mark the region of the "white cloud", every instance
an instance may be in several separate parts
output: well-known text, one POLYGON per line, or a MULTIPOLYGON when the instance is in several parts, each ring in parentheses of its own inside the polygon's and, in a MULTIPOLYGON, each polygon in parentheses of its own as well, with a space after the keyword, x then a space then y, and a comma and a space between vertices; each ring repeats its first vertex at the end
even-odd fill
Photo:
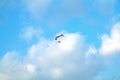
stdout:
POLYGON ((59 78, 58 79, 62 76, 62 70, 58 68, 54 69, 52 71, 52 77, 55 79, 59 78))
POLYGON ((90 57, 88 56, 93 55, 97 53, 97 49, 93 46, 89 46, 88 51, 86 53, 86 57, 90 57))
POLYGON ((27 71, 31 73, 32 74, 34 74, 36 70, 35 66, 34 65, 29 63, 30 64, 26 64, 26 67, 27 71))
POLYGON ((42 29, 36 27, 30 26, 31 27, 27 27, 23 28, 20 34, 20 38, 21 38, 27 41, 30 41, 34 38, 39 38, 42 33, 43 33, 42 29))
POLYGON ((100 49, 100 53, 103 55, 106 55, 115 53, 120 52, 120 23, 116 23, 112 28, 110 35, 104 34, 102 37, 102 45, 100 49))
POLYGON ((65 49, 65 51, 68 50, 69 51, 75 49, 75 47, 73 47, 78 45, 77 42, 78 44, 78 40, 81 40, 78 38, 83 38, 77 34, 70 34, 72 35, 66 34, 65 37, 63 37, 61 41, 62 41, 61 44, 58 45, 59 48, 64 51, 65 49))
POLYGON ((1 65, 0 68, 0 79, 3 80, 14 80, 19 79, 24 80, 29 79, 30 75, 29 78, 27 73, 28 72, 26 72, 22 62, 22 58, 21 60, 20 55, 18 55, 18 53, 14 51, 10 51, 12 52, 7 52, 3 58, 1 59, 0 64, 1 65))
MULTIPOLYGON (((0 65, 2 65, 2 68, 1 66, 0 71, 4 74, 0 74, 8 77, 8 80, 13 80, 17 79, 26 80, 88 80, 88 79, 92 80, 97 74, 101 68, 101 64, 100 60, 99 60, 96 55, 98 54, 95 54, 91 55, 97 58, 91 58, 91 56, 88 56, 86 60, 86 48, 85 50, 86 45, 84 44, 84 40, 83 36, 78 33, 65 33, 64 36, 65 36, 62 40, 61 38, 61 43, 56 42, 55 40, 51 41, 49 41, 45 39, 41 39, 38 43, 34 44, 30 47, 26 56, 27 57, 21 58, 19 60, 19 55, 15 55, 18 53, 14 52, 10 52, 5 55, 2 59, 0 65)), ((90 52, 94 53, 94 48, 91 48, 93 49, 88 52, 90 52)), ((0 79, 2 79, 1 77, 0 79)))

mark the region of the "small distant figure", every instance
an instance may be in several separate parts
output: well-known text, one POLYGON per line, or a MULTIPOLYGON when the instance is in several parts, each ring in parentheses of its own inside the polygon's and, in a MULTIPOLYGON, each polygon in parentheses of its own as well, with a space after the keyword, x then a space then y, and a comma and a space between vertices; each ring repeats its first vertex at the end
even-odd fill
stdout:
MULTIPOLYGON (((63 37, 65 36, 62 34, 61 34, 57 36, 56 35, 55 40, 58 40, 58 38, 63 37)), ((58 41, 58 43, 61 43, 61 41, 58 41)))
POLYGON ((61 41, 58 41, 58 43, 61 43, 61 41))

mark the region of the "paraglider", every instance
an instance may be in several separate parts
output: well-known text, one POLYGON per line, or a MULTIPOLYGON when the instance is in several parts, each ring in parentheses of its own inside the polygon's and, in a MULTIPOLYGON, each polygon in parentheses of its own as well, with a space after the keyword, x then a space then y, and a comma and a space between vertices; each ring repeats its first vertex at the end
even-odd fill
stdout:
POLYGON ((55 40, 58 40, 58 43, 62 42, 59 40, 58 39, 58 38, 63 37, 65 36, 62 34, 61 34, 55 37, 55 40))

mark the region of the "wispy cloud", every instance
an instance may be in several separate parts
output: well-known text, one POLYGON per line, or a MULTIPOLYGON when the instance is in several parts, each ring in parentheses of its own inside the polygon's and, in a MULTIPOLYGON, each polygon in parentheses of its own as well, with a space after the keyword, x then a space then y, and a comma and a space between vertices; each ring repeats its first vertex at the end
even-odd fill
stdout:
POLYGON ((27 8, 27 9, 34 18, 40 22, 40 20, 43 24, 44 23, 48 26, 55 27, 59 25, 59 24, 71 19, 76 18, 76 17, 84 21, 89 23, 90 24, 98 24, 99 22, 97 17, 97 21, 95 17, 93 17, 94 13, 96 15, 98 15, 98 17, 104 17, 102 18, 107 17, 114 16, 113 13, 115 12, 116 0, 92 0, 94 1, 86 0, 78 0, 80 1, 76 0, 72 1, 73 0, 61 0, 57 2, 54 0, 43 0, 45 1, 41 0, 26 0, 22 1, 24 2, 27 8), (91 9, 92 7, 92 11, 91 9), (42 22, 43 21, 45 22, 42 22))
POLYGON ((40 18, 41 17, 42 19, 42 16, 45 16, 46 12, 48 10, 49 2, 50 4, 51 0, 23 0, 23 3, 25 3, 26 7, 31 14, 36 18, 40 18))
POLYGON ((115 12, 115 6, 117 2, 117 0, 94 0, 94 5, 96 10, 101 14, 106 16, 110 16, 114 14, 113 13, 115 12))
POLYGON ((86 53, 86 57, 89 57, 90 56, 98 53, 97 49, 93 46, 89 46, 89 47, 86 53))
POLYGON ((19 36, 21 36, 19 37, 27 41, 30 41, 34 38, 40 38, 40 36, 43 32, 44 31, 40 28, 38 27, 28 26, 30 27, 26 27, 21 30, 23 31, 21 31, 19 36))

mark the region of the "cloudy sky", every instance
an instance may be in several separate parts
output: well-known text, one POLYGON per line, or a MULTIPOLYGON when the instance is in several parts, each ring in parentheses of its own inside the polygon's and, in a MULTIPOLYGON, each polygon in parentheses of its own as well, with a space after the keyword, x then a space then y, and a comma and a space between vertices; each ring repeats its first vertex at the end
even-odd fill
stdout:
POLYGON ((0 80, 120 80, 120 22, 120 0, 0 0, 0 80), (61 44, 54 40, 55 36, 62 33, 65 36, 61 38, 61 44))

